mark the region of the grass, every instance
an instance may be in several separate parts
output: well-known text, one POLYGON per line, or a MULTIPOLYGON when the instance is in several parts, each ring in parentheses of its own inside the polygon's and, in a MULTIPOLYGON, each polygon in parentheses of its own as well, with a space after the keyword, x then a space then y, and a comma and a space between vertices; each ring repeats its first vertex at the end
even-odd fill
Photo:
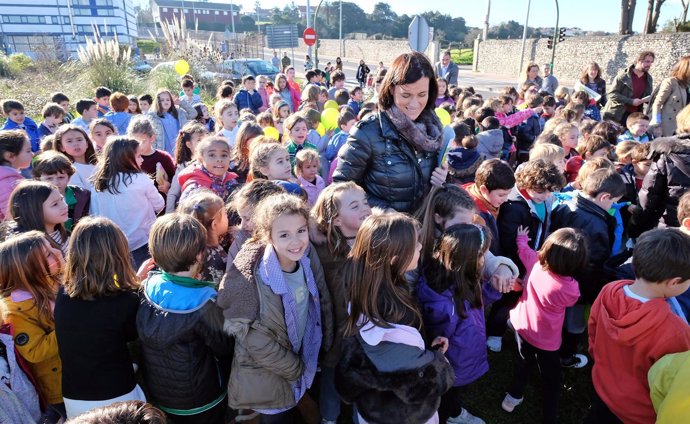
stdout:
POLYGON ((473 61, 473 49, 469 48, 463 49, 451 49, 451 59, 454 63, 462 65, 471 65, 473 61))

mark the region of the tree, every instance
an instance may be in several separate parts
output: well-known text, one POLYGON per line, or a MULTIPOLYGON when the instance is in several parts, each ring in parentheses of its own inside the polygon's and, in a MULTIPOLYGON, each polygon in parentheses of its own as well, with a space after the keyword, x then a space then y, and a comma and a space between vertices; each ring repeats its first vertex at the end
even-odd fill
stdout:
POLYGON ((632 26, 636 3, 636 0, 621 0, 621 18, 620 23, 619 34, 624 35, 632 34, 632 26))
POLYGON ((516 21, 510 20, 511 21, 501 23, 497 26, 494 26, 489 29, 489 38, 500 39, 516 39, 522 37, 523 30, 523 26, 516 21))
POLYGON ((656 33, 661 6, 664 4, 665 0, 648 0, 648 5, 647 12, 645 20, 645 25, 643 31, 644 34, 649 34, 656 33))
POLYGON ((392 10, 389 4, 380 2, 375 4, 372 14, 370 16, 370 21, 373 26, 373 31, 392 35, 398 18, 397 14, 392 10))

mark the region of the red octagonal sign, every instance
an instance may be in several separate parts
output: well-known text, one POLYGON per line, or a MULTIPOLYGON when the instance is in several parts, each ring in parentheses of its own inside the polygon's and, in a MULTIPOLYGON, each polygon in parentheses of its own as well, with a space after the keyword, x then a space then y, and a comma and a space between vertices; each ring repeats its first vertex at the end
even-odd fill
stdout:
POLYGON ((303 38, 304 42, 307 46, 313 46, 316 42, 317 37, 316 33, 314 29, 310 27, 306 28, 303 34, 303 38))

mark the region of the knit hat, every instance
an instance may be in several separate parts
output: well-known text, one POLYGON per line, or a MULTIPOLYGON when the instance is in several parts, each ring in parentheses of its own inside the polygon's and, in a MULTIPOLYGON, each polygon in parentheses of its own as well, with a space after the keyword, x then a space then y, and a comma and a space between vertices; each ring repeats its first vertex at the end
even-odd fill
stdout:
POLYGON ((455 178, 464 180, 468 177, 472 177, 468 181, 473 181, 477 169, 483 161, 483 159, 476 149, 468 149, 461 147, 450 150, 448 153, 447 158, 449 166, 449 173, 455 178))

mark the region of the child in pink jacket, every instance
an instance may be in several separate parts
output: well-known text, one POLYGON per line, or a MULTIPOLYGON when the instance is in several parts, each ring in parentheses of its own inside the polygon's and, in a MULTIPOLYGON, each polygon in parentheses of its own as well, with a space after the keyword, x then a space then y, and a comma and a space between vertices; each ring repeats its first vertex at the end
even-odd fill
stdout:
POLYGON ((8 206, 10 195, 14 189, 24 178, 19 171, 30 166, 33 155, 31 148, 31 144, 25 132, 21 130, 4 130, 0 132, 0 222, 8 217, 8 206))

